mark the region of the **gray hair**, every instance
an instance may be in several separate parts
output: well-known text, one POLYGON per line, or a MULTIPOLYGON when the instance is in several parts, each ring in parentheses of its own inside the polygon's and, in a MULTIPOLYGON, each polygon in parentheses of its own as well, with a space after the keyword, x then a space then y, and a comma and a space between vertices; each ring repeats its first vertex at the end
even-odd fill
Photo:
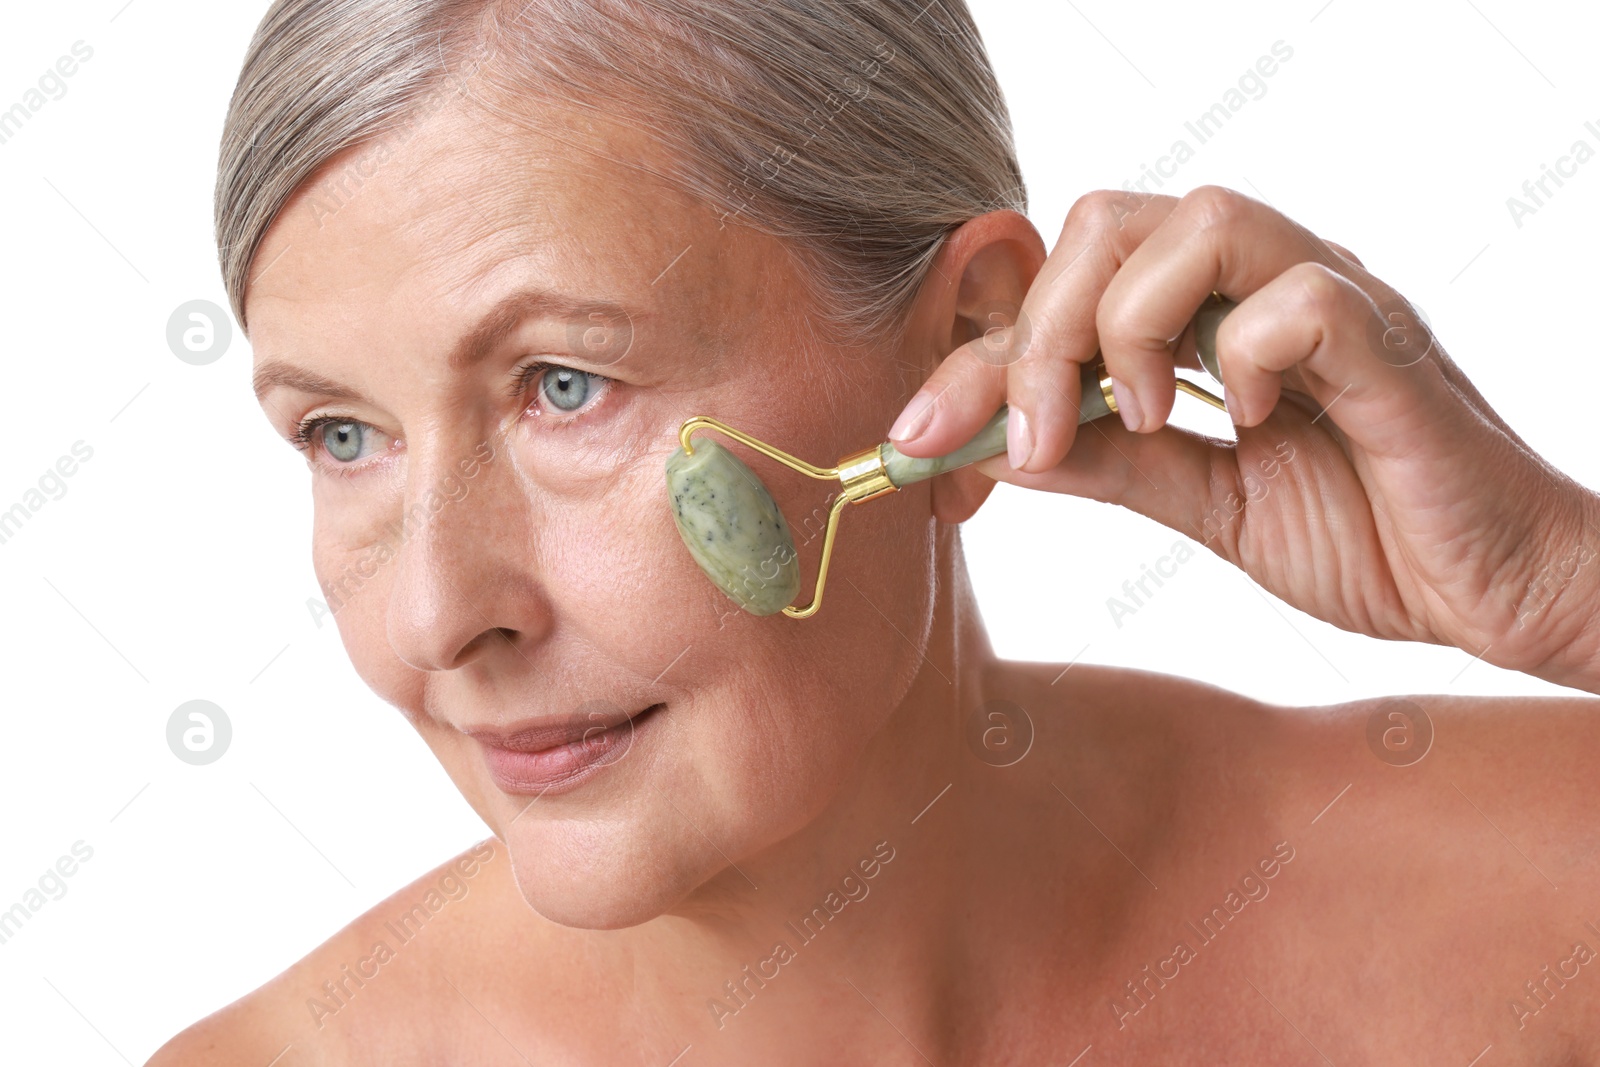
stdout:
POLYGON ((975 24, 960 0, 275 0, 250 44, 223 129, 215 198, 215 223, 221 269, 234 313, 243 325, 252 262, 267 230, 300 187, 344 153, 408 126, 471 79, 488 78, 514 106, 535 99, 627 118, 658 138, 671 165, 664 176, 730 221, 785 240, 823 314, 825 328, 839 343, 862 344, 896 336, 936 251, 952 228, 1001 207, 1026 212, 1026 197, 1006 106, 975 24))

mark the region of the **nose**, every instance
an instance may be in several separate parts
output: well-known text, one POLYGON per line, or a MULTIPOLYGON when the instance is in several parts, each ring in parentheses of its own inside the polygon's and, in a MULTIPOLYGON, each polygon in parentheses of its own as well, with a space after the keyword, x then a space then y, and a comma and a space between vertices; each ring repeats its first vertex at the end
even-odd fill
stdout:
POLYGON ((399 658, 416 670, 450 671, 470 662, 504 656, 525 661, 549 628, 550 617, 544 595, 531 569, 531 501, 510 470, 503 439, 477 443, 458 437, 451 442, 408 440, 406 486, 400 523, 402 532, 387 611, 388 640, 399 658))

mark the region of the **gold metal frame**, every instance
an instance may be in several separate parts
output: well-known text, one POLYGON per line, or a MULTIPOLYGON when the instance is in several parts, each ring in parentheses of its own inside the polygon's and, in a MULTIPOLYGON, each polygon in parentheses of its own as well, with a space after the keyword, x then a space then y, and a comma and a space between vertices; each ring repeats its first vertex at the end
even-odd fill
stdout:
MULTIPOLYGON (((1228 411, 1224 401, 1201 387, 1181 377, 1175 377, 1176 390, 1201 399, 1221 411, 1228 411)), ((1112 413, 1119 413, 1111 383, 1111 378, 1102 360, 1097 360, 1092 366, 1103 398, 1112 413)))
POLYGON ((805 618, 815 613, 820 607, 840 512, 846 504, 858 504, 898 490, 887 475, 881 456, 881 445, 875 445, 842 458, 835 467, 823 468, 803 461, 709 416, 694 416, 684 422, 680 430, 680 442, 686 455, 693 455, 691 436, 694 430, 702 428, 714 429, 807 476, 826 481, 839 480, 840 491, 829 511, 815 589, 811 603, 804 608, 784 607, 781 612, 793 618, 805 618))
MULTIPOLYGON (((820 608, 839 517, 845 504, 860 504, 899 490, 888 477, 882 458, 881 443, 845 456, 833 467, 819 467, 791 455, 711 417, 702 415, 688 418, 680 428, 680 442, 686 455, 693 455, 692 433, 700 428, 715 429, 789 468, 816 479, 827 481, 838 480, 841 489, 829 512, 816 583, 811 603, 804 608, 784 607, 781 612, 793 618, 807 618, 820 608)), ((1221 410, 1226 411, 1225 401, 1180 377, 1175 380, 1178 390, 1203 400, 1221 410)), ((1102 395, 1112 413, 1118 412, 1109 377, 1102 360, 1093 365, 1102 395)))

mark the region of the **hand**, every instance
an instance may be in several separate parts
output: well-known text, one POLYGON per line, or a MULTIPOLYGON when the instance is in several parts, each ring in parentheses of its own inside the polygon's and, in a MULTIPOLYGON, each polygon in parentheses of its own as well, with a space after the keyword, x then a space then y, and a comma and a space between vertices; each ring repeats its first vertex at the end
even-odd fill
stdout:
POLYGON ((1015 485, 1084 496, 1131 508, 1203 543, 1286 602, 1351 632, 1454 645, 1498 665, 1600 693, 1600 549, 1600 499, 1543 461, 1490 408, 1396 291, 1365 270, 1358 258, 1257 201, 1220 187, 1201 187, 1182 198, 1101 191, 1080 198, 1022 304, 1017 325, 955 351, 938 366, 896 424, 897 432, 931 395, 933 416, 915 438, 890 438, 906 455, 939 455, 959 447, 1007 402, 1013 455, 982 460, 968 469, 1015 485), (1198 367, 1189 320, 1212 290, 1239 302, 1217 331, 1217 349, 1237 446, 1165 426, 1174 401, 1174 365, 1198 367), (1126 427, 1109 417, 1078 426, 1079 368, 1100 347, 1126 427), (1020 349, 996 360, 996 342, 1020 349))

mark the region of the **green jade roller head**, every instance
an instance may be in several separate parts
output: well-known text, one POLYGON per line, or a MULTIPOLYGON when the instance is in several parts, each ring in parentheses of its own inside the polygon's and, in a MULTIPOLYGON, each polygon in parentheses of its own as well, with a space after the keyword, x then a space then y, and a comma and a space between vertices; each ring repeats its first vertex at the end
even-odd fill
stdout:
MULTIPOLYGON (((665 463, 669 495, 678 532, 700 567, 721 590, 752 615, 765 616, 780 612, 795 618, 808 618, 820 607, 839 516, 845 504, 860 504, 935 475, 1005 452, 1008 408, 1004 405, 967 444, 941 457, 906 457, 887 441, 843 458, 833 467, 819 467, 798 459, 708 416, 694 416, 681 424, 680 445, 665 463), (825 481, 838 481, 840 488, 828 516, 812 603, 802 608, 792 606, 800 591, 798 558, 790 528, 766 487, 744 462, 714 440, 690 441, 694 431, 705 427, 716 430, 793 469, 825 481)), ((1117 412, 1109 376, 1099 355, 1081 369, 1080 424, 1117 412)), ((1213 293, 1194 318, 1198 354, 1204 369, 1218 382, 1222 381, 1215 349, 1216 327, 1237 304, 1213 293)), ((1179 377, 1177 388, 1225 411, 1223 400, 1179 377)))

